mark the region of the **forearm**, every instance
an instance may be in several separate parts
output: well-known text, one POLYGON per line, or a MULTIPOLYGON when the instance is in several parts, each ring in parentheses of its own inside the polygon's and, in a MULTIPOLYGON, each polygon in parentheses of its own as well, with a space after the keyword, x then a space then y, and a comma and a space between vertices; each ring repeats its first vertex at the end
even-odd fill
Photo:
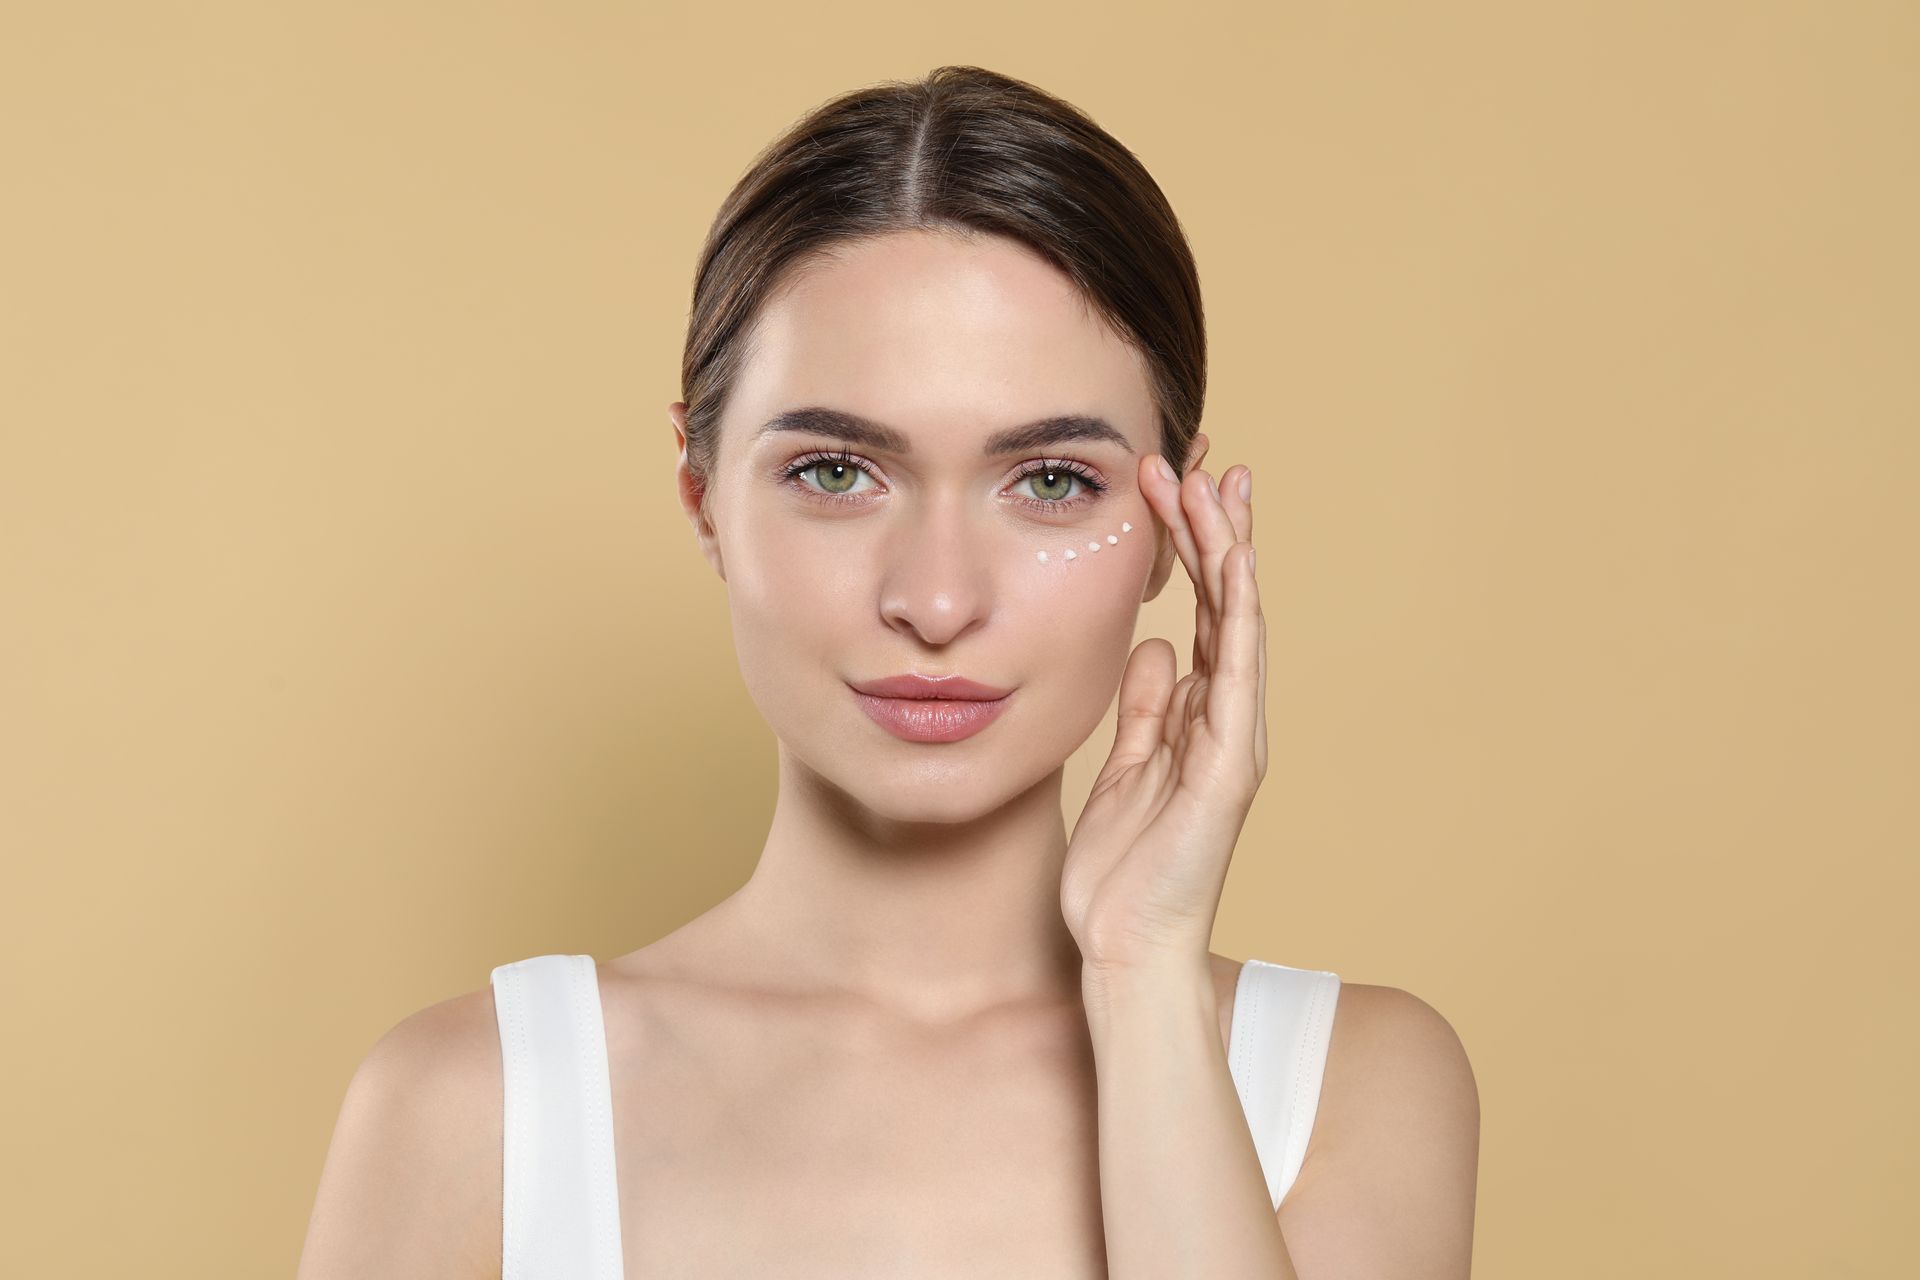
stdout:
POLYGON ((1203 955, 1196 965, 1167 965, 1118 973, 1089 968, 1083 972, 1083 992, 1097 1071, 1099 1166, 1109 1274, 1116 1280, 1159 1280, 1182 1277, 1296 1280, 1221 1041, 1215 995, 1203 955))

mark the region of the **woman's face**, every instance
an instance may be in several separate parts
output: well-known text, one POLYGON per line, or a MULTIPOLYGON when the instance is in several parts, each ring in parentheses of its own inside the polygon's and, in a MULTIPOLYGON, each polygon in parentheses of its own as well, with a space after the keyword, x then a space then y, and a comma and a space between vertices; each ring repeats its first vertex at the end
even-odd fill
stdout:
POLYGON ((961 822, 1001 805, 1054 772, 1105 716, 1132 647, 1138 609, 1167 579, 1172 547, 1140 492, 1137 468, 1160 444, 1144 360, 1094 316, 1064 275, 1013 241, 912 231, 844 246, 795 275, 765 306, 721 423, 704 516, 682 452, 681 497, 706 553, 727 584, 736 650, 750 694, 781 742, 799 761, 879 815, 902 821, 961 822), (927 742, 883 727, 887 704, 869 703, 852 685, 904 674, 955 675, 1010 691, 989 723, 958 739, 927 742), (1052 419, 1075 419, 1066 439, 1031 430, 1023 440, 994 438, 1052 419))

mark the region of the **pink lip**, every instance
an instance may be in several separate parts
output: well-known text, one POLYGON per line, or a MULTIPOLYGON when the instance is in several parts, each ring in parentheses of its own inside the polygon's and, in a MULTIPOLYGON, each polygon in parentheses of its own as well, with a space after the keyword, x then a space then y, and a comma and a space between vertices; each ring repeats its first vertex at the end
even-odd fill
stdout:
POLYGON ((908 675, 851 684, 866 714, 885 729, 904 740, 933 743, 963 740, 982 730, 1004 711, 1012 691, 984 685, 955 676, 937 680, 908 675))
POLYGON ((935 678, 910 673, 871 680, 850 682, 852 688, 859 692, 882 698, 992 701, 1005 698, 1012 690, 984 684, 956 675, 935 678))

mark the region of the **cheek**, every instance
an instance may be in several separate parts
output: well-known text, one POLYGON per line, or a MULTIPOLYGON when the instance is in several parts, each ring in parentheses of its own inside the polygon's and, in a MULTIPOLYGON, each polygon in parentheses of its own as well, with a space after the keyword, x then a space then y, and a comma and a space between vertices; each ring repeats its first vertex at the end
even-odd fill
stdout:
POLYGON ((1026 752, 1041 758, 1071 753, 1097 729, 1110 708, 1135 643, 1144 589, 1151 572, 1155 547, 1150 519, 1115 518, 1070 529, 1035 530, 1012 555, 1003 583, 1021 596, 1017 608, 1031 683, 1028 715, 1020 727, 1026 735, 1026 752))
POLYGON ((1025 598, 1020 610, 1025 617, 1045 622, 1049 660, 1070 660, 1084 664, 1081 674, 1090 681, 1103 672, 1123 669, 1138 621, 1142 591, 1150 573, 1155 546, 1150 521, 1135 512, 1070 528, 1036 529, 1018 539, 1006 551, 1012 558, 1008 580, 1025 598))
POLYGON ((872 617, 872 572, 844 537, 827 527, 773 520, 742 520, 731 529, 725 542, 726 588, 736 660, 747 688, 767 721, 783 731, 817 718, 821 696, 836 672, 823 664, 832 655, 844 653, 850 620, 872 617))
POLYGON ((1154 547, 1151 523, 1141 513, 1131 512, 1071 528, 1037 530, 1019 540, 1022 548, 1016 557, 1017 578, 1026 592, 1049 599, 1063 630, 1062 639, 1077 649, 1120 644, 1124 655, 1136 624, 1143 589, 1151 569, 1154 547))
MULTIPOLYGON (((974 584, 993 594, 973 603, 996 614, 1008 640, 1018 633, 1044 646, 1037 659, 1049 665, 1058 660, 1092 661, 1104 667, 1113 653, 1122 668, 1132 640, 1155 546, 1152 517, 1135 503, 1127 510, 1074 525, 1009 527, 983 532, 972 548, 976 555, 974 584)), ((850 522, 769 518, 739 522, 727 549, 728 589, 742 645, 780 649, 792 660, 809 661, 824 646, 844 645, 850 619, 875 619, 875 582, 889 571, 889 547, 883 527, 850 522)))
POLYGON ((1143 535, 1141 524, 1125 517, 1113 519, 1111 529, 1095 524, 1083 529, 1043 533, 1032 537, 1031 557, 1037 566, 1052 568, 1064 582, 1074 569, 1089 570, 1096 568, 1100 556, 1107 556, 1109 564, 1121 563, 1131 566, 1138 562, 1139 543, 1151 544, 1151 539, 1143 535))
POLYGON ((867 548, 845 528, 829 522, 779 518, 775 515, 739 521, 726 541, 727 589, 737 618, 746 625, 777 630, 792 638, 844 629, 847 619, 871 611, 874 569, 867 548))

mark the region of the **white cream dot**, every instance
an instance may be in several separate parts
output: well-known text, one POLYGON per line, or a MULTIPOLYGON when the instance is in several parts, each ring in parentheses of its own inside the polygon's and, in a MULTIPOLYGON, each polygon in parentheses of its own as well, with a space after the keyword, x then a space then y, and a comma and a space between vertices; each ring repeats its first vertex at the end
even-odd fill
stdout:
POLYGON ((1048 559, 1047 551, 1042 550, 1037 553, 1038 560, 1045 563, 1048 559))
POLYGON ((1108 535, 1107 540, 1108 544, 1117 544, 1118 538, 1113 535, 1108 535))
POLYGON ((1069 559, 1075 558, 1075 552, 1071 549, 1067 549, 1064 553, 1064 558, 1069 559))
POLYGON ((1099 543, 1090 541, 1088 544, 1088 548, 1093 551, 1098 551, 1101 549, 1099 543))
POLYGON ((1131 523, 1123 521, 1123 525, 1122 528, 1123 532, 1129 532, 1132 528, 1131 523))

